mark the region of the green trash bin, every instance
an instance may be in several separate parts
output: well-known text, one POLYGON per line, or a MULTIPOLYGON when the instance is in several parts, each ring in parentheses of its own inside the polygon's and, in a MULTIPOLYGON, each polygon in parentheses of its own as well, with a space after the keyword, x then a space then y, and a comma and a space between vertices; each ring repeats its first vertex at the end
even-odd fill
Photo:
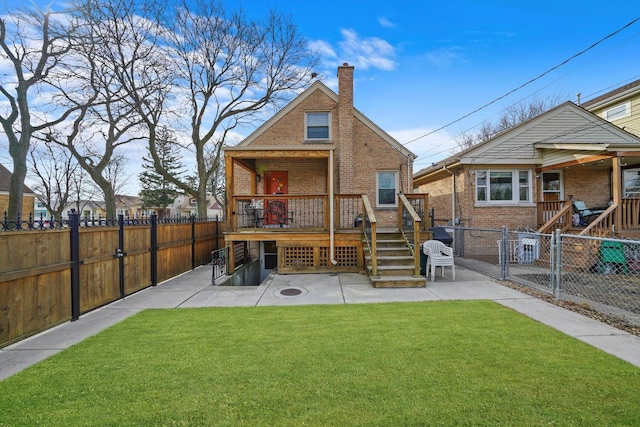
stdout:
POLYGON ((624 252, 624 245, 622 242, 608 241, 602 241, 600 248, 600 255, 602 268, 602 272, 606 274, 612 272, 612 269, 621 269, 626 275, 628 272, 628 264, 624 252))
POLYGON ((419 249, 420 251, 420 275, 422 276, 426 276, 426 272, 427 256, 424 252, 422 248, 422 246, 421 245, 419 249))

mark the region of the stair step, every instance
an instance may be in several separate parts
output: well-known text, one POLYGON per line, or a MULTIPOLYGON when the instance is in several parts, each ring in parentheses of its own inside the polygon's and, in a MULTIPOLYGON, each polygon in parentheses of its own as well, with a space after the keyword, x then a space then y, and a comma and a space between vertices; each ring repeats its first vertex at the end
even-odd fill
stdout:
MULTIPOLYGON (((414 261, 413 257, 401 256, 394 256, 390 257, 378 257, 378 268, 383 267, 390 267, 395 266, 405 268, 410 268, 413 272, 414 261)), ((365 256, 365 259, 368 265, 371 261, 371 256, 365 256)))
MULTIPOLYGON (((412 277, 414 272, 414 265, 408 265, 404 266, 400 265, 377 265, 377 272, 379 276, 408 276, 412 277)), ((371 277, 372 267, 369 265, 367 265, 367 271, 371 277)))
POLYGON ((374 288, 404 288, 411 287, 416 288, 421 287, 425 287, 426 283, 426 278, 421 276, 416 277, 414 276, 382 276, 378 277, 370 277, 371 281, 374 288))

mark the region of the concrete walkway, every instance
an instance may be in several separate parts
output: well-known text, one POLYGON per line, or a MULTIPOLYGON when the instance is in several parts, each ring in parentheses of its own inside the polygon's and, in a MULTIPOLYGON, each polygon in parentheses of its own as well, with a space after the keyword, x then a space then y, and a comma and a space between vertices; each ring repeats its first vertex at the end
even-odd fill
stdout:
POLYGON ((427 282, 426 288, 374 289, 366 276, 354 273, 301 275, 274 275, 260 286, 226 287, 211 285, 211 266, 203 266, 156 286, 145 290, 84 315, 78 321, 65 323, 0 350, 0 381, 142 310, 149 308, 173 308, 327 304, 348 304, 390 302, 487 299, 492 300, 611 354, 640 367, 640 338, 599 322, 500 285, 485 276, 460 267, 456 268, 456 282, 452 282, 448 270, 445 278, 437 277, 435 282, 427 282))

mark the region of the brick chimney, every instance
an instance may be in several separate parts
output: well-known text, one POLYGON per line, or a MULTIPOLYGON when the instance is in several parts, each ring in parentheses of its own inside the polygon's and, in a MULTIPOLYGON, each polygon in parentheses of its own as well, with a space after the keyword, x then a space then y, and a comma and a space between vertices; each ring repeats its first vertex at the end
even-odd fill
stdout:
POLYGON ((338 186, 339 192, 343 194, 353 193, 355 189, 355 182, 354 169, 355 161, 354 154, 354 116, 353 93, 353 81, 354 67, 344 63, 341 67, 339 65, 337 74, 338 78, 338 130, 337 159, 339 171, 338 186))

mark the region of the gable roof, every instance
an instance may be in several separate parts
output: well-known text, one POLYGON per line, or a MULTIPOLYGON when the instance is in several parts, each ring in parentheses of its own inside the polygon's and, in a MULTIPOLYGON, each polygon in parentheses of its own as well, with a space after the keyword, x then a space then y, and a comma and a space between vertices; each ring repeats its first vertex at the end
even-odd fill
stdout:
POLYGON ((634 81, 608 92, 600 96, 581 104, 582 107, 591 110, 600 108, 612 102, 616 102, 621 99, 636 93, 640 93, 640 79, 634 81))
MULTIPOLYGON (((265 122, 240 143, 236 147, 244 147, 248 146, 268 129, 293 110, 316 91, 320 91, 337 104, 339 101, 338 95, 322 82, 317 80, 289 103, 265 122)), ((418 157, 401 144, 358 110, 354 108, 354 117, 360 121, 389 144, 406 156, 413 159, 418 157)), ((229 149, 234 147, 225 147, 229 149)))
MULTIPOLYGON (((0 164, 0 192, 10 192, 10 182, 12 173, 7 169, 4 165, 0 164)), ((33 194, 33 192, 28 186, 23 184, 23 192, 26 193, 33 194)))
POLYGON ((566 102, 534 118, 513 127, 485 141, 453 155, 414 174, 416 178, 455 164, 475 164, 479 165, 504 164, 543 165, 554 160, 545 158, 541 149, 568 150, 575 152, 592 152, 596 150, 604 151, 616 148, 640 148, 640 138, 618 127, 571 102, 566 102))

